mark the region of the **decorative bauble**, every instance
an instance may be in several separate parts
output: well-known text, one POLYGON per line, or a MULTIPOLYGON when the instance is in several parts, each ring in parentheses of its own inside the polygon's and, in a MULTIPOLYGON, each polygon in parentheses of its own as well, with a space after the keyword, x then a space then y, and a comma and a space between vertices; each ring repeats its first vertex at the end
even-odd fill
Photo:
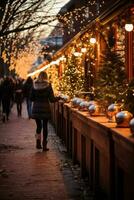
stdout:
POLYGON ((74 97, 71 101, 72 107, 76 107, 77 106, 76 102, 77 102, 78 97, 74 97))
POLYGON ((72 99, 71 102, 74 103, 76 102, 77 98, 76 97, 72 99))
POLYGON ((97 104, 97 101, 89 101, 88 103, 88 107, 90 107, 92 105, 97 104))
POLYGON ((114 103, 116 104, 110 104, 112 105, 108 106, 107 115, 109 123, 110 122, 115 122, 115 115, 119 112, 121 111, 121 104, 114 103))
POLYGON ((134 118, 131 119, 129 124, 131 133, 134 134, 134 118))
POLYGON ((83 103, 83 99, 77 98, 76 103, 77 106, 79 106, 82 101, 83 103))
POLYGON ((127 111, 122 111, 118 113, 115 115, 115 117, 117 125, 117 127, 129 127, 129 123, 133 116, 132 113, 131 113, 127 111))
POLYGON ((79 105, 79 110, 83 111, 87 111, 88 110, 88 106, 89 104, 87 103, 90 103, 86 101, 82 101, 79 105))
POLYGON ((101 106, 97 104, 94 104, 90 105, 88 109, 91 116, 99 116, 101 112, 101 106))
POLYGON ((65 95, 61 95, 62 100, 65 102, 69 102, 70 100, 69 101, 69 96, 65 95))
POLYGON ((80 103, 84 101, 83 99, 76 97, 72 99, 71 104, 72 102, 72 107, 79 108, 80 103))

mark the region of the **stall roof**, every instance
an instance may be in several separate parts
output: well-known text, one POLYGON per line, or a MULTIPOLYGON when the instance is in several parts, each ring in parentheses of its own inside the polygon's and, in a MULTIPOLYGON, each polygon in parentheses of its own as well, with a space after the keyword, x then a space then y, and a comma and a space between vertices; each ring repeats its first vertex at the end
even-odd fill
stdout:
POLYGON ((118 14, 123 12, 123 10, 124 10, 132 4, 132 2, 127 0, 119 0, 117 1, 108 8, 95 19, 90 22, 85 28, 78 33, 70 40, 62 47, 58 50, 54 56, 55 57, 59 56, 68 46, 70 43, 77 39, 83 34, 95 23, 97 22, 95 21, 101 21, 102 24, 105 24, 112 19, 118 14))

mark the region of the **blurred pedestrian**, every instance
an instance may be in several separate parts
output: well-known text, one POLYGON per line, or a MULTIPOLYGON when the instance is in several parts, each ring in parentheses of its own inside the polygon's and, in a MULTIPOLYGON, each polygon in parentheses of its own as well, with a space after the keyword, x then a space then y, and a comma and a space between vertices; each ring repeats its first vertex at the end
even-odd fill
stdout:
POLYGON ((31 90, 33 86, 33 81, 31 77, 28 77, 24 83, 23 88, 23 94, 26 99, 27 111, 28 117, 30 120, 31 116, 32 102, 30 99, 30 96, 31 90))
POLYGON ((13 87, 9 78, 10 77, 6 77, 2 83, 1 86, 1 91, 2 107, 2 114, 3 116, 2 119, 4 123, 6 120, 9 120, 10 109, 10 105, 12 97, 13 91, 13 87))
POLYGON ((12 95, 10 105, 10 110, 11 110, 14 104, 14 100, 15 86, 15 79, 11 76, 9 76, 9 78, 12 88, 12 92, 13 90, 12 95))
POLYGON ((42 147, 43 145, 43 151, 45 151, 49 150, 47 147, 48 127, 47 129, 48 121, 51 117, 50 103, 58 101, 61 98, 59 97, 55 97, 53 91, 52 87, 48 80, 47 73, 45 72, 40 72, 39 76, 38 76, 37 80, 34 81, 33 87, 31 93, 31 100, 33 101, 32 114, 32 118, 35 119, 36 125, 36 147, 37 149, 41 149, 42 147), (43 137, 42 146, 41 145, 41 132, 43 128, 43 137))
POLYGON ((19 118, 22 114, 22 109, 23 95, 23 82, 21 78, 17 78, 15 86, 15 99, 17 110, 17 114, 19 118))

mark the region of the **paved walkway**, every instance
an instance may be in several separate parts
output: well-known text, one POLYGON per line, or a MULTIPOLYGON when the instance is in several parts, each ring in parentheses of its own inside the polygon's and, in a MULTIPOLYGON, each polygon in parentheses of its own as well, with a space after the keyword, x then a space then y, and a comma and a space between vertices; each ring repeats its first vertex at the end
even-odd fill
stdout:
MULTIPOLYGON (((51 149, 47 152, 43 152, 40 150, 36 150, 35 145, 35 125, 34 120, 30 120, 27 118, 26 109, 24 103, 22 117, 18 118, 16 113, 16 109, 14 106, 10 116, 10 120, 4 124, 0 121, 0 200, 65 200, 75 200, 86 199, 82 197, 84 189, 81 189, 81 186, 78 182, 78 176, 76 180, 69 167, 67 167, 68 163, 64 155, 64 148, 61 144, 57 136, 55 135, 53 127, 49 124, 49 136, 48 147, 51 149)), ((80 169, 77 167, 76 172, 80 169)))

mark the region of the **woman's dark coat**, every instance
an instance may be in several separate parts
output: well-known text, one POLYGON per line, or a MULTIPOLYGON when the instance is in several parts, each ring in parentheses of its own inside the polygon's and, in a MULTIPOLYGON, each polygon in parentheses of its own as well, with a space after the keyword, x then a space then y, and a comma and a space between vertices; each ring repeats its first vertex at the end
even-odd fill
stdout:
POLYGON ((51 114, 50 103, 51 103, 55 102, 59 100, 59 97, 55 97, 53 91, 51 84, 46 80, 36 80, 33 85, 33 89, 32 87, 30 98, 32 102, 33 100, 32 112, 32 116, 30 116, 34 119, 49 119, 51 118, 51 114))
POLYGON ((33 87, 33 81, 31 77, 28 77, 28 78, 24 84, 23 87, 23 92, 24 98, 25 96, 28 100, 29 99, 32 87, 33 87))
POLYGON ((18 81, 17 82, 15 86, 15 102, 18 103, 22 103, 23 101, 23 85, 21 81, 20 80, 18 81))
POLYGON ((1 90, 0 88, 1 92, 1 99, 4 101, 10 101, 12 97, 13 93, 13 87, 11 83, 11 82, 8 77, 3 81, 3 83, 1 85, 1 90))

